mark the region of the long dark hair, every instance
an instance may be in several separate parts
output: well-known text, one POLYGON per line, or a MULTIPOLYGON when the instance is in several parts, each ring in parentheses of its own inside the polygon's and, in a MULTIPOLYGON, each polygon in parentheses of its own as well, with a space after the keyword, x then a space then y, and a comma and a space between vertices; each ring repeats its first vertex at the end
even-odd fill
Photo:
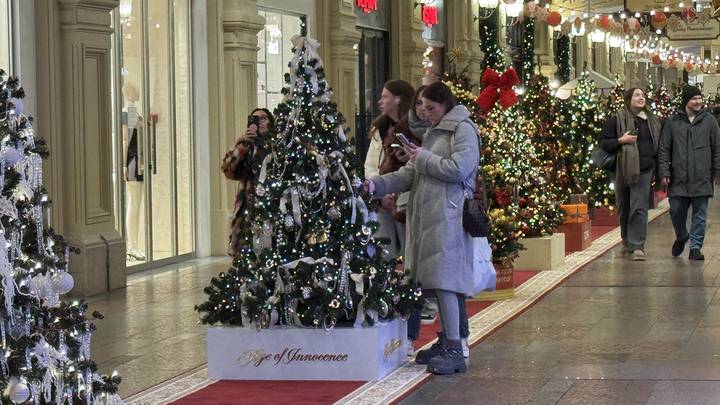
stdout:
POLYGON ((633 87, 626 90, 624 94, 624 101, 625 107, 628 111, 632 112, 631 105, 632 98, 636 90, 642 91, 646 101, 645 105, 642 110, 647 114, 651 114, 648 104, 648 100, 646 92, 641 88, 637 87, 633 87))
MULTIPOLYGON (((398 107, 398 114, 399 122, 406 118, 409 111, 413 106, 412 102, 415 94, 414 88, 407 82, 403 80, 390 80, 382 87, 395 96, 400 96, 400 101, 398 107)), ((384 139, 385 136, 388 129, 396 124, 391 118, 384 114, 382 114, 372 122, 372 126, 378 129, 381 138, 384 139)))
POLYGON ((453 108, 458 104, 456 97, 452 93, 448 86, 438 80, 427 86, 427 88, 422 92, 422 97, 437 103, 443 104, 445 108, 445 113, 449 112, 453 108))
POLYGON ((275 122, 273 114, 266 108, 258 107, 251 111, 248 117, 248 120, 256 111, 261 111, 265 112, 268 118, 268 133, 272 133, 274 129, 275 122))

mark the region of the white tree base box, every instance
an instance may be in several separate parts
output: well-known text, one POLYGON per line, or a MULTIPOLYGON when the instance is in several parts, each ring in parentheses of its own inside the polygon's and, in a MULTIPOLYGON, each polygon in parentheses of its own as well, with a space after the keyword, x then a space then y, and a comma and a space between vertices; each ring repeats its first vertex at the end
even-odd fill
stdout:
POLYGON ((520 251, 519 257, 515 260, 514 265, 515 269, 532 270, 552 270, 557 268, 564 264, 565 258, 565 233, 555 233, 549 236, 526 238, 519 241, 524 245, 526 250, 520 251))
POLYGON ((327 334, 323 329, 281 328, 263 329, 258 332, 255 328, 231 327, 207 327, 208 363, 208 376, 213 379, 240 380, 323 380, 368 381, 382 378, 407 360, 406 356, 407 326, 406 321, 397 319, 390 322, 377 323, 374 327, 350 328, 337 327, 327 334))

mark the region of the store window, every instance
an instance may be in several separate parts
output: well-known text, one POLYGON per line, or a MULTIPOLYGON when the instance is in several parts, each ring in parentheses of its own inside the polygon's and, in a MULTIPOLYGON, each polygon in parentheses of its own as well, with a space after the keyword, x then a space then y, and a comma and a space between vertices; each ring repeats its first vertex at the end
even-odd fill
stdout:
POLYGON ((385 82, 389 80, 390 68, 390 6, 389 2, 378 2, 378 9, 367 13, 359 8, 354 8, 357 21, 357 28, 361 34, 361 38, 357 46, 358 66, 356 81, 356 93, 355 98, 356 120, 355 136, 357 154, 361 162, 364 161, 369 145, 369 140, 367 136, 372 120, 379 115, 379 109, 377 104, 385 82))
POLYGON ((265 28, 258 33, 258 55, 257 70, 258 78, 257 82, 258 106, 268 108, 271 112, 281 102, 283 97, 281 91, 285 84, 284 79, 288 64, 292 57, 292 44, 290 40, 293 35, 297 35, 300 31, 300 15, 279 13, 281 12, 260 9, 259 14, 266 19, 265 28))
MULTIPOLYGON (((424 82, 427 84, 438 79, 446 69, 445 62, 445 58, 446 52, 445 47, 447 34, 446 31, 446 13, 444 7, 444 0, 435 0, 426 4, 435 8, 437 15, 437 23, 433 25, 426 25, 422 35, 423 39, 428 46, 426 50, 423 62, 425 69, 425 73, 424 82)), ((464 66, 457 66, 461 71, 464 66)))
POLYGON ((112 14, 115 29, 113 70, 115 74, 113 90, 115 105, 114 145, 115 149, 114 176, 116 195, 116 214, 119 230, 125 235, 127 247, 127 264, 139 270, 151 264, 155 265, 191 255, 194 251, 194 219, 191 64, 190 0, 121 0, 118 9, 112 14))

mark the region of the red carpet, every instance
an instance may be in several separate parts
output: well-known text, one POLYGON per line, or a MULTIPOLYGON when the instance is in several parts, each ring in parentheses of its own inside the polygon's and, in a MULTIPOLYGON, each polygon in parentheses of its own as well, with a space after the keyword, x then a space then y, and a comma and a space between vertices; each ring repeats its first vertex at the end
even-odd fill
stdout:
MULTIPOLYGON (((266 404, 331 404, 342 398, 361 386, 365 382, 329 381, 314 381, 310 384, 306 381, 219 381, 172 403, 178 405, 201 404, 205 405, 266 404)), ((613 217, 604 212, 599 224, 592 227, 592 239, 596 240, 618 226, 611 223, 613 217)), ((416 349, 423 346, 435 338, 436 332, 440 328, 439 321, 432 325, 422 325, 420 335, 415 344, 416 349)), ((467 301, 466 306, 469 318, 491 305, 490 301, 467 301)), ((538 272, 525 270, 514 270, 514 283, 516 287, 533 277, 538 272)))

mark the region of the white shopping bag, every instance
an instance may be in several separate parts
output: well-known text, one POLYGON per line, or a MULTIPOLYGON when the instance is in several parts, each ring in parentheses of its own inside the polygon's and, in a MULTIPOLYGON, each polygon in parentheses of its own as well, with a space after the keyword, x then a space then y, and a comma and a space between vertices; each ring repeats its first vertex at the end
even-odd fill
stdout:
POLYGON ((496 287, 496 272, 492 262, 492 250, 487 239, 483 237, 473 238, 473 262, 474 266, 473 273, 473 293, 477 294, 484 291, 494 291, 496 287))

